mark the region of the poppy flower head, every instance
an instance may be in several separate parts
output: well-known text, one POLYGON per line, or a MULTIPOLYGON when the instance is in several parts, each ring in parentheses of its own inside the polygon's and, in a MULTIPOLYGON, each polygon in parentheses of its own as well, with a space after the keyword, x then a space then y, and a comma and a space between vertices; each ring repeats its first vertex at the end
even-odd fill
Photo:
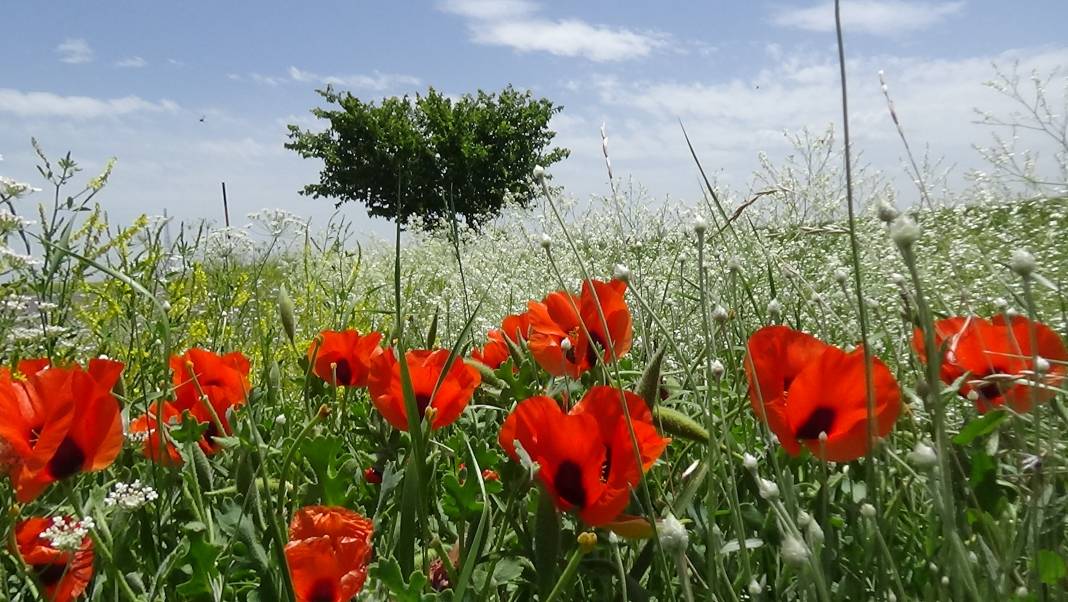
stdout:
POLYGON ((284 549, 297 600, 303 602, 344 602, 350 600, 361 590, 367 575, 367 568, 372 552, 373 523, 355 512, 339 507, 310 506, 299 509, 290 525, 289 542, 284 549))
POLYGON ((154 462, 168 466, 177 466, 182 464, 183 460, 174 443, 164 437, 160 430, 161 421, 165 428, 177 427, 181 421, 181 412, 169 401, 151 403, 147 413, 131 421, 129 428, 131 435, 144 439, 142 450, 145 456, 154 462))
POLYGON ((248 377, 250 366, 248 359, 239 351, 221 355, 199 348, 192 348, 180 356, 172 356, 170 363, 175 391, 174 407, 181 411, 188 411, 200 422, 209 424, 211 429, 217 430, 212 413, 201 399, 201 395, 208 400, 223 426, 224 433, 211 433, 215 435, 227 435, 231 433, 227 416, 227 411, 245 403, 250 386, 248 377))
POLYGON ((527 313, 529 318, 531 335, 528 343, 532 354, 541 367, 554 376, 578 377, 597 363, 599 357, 608 362, 615 361, 629 350, 632 340, 632 321, 624 296, 627 284, 620 280, 605 281, 590 280, 583 283, 581 294, 577 296, 561 291, 550 293, 541 303, 531 302, 527 313))
POLYGON ((383 335, 375 331, 361 336, 357 330, 333 331, 327 330, 320 333, 318 342, 313 341, 307 352, 308 361, 314 361, 313 372, 324 381, 338 386, 353 387, 366 386, 371 360, 383 351, 379 345, 383 335))
POLYGON ((91 538, 87 534, 81 541, 80 545, 74 551, 58 549, 44 535, 54 524, 53 519, 44 517, 32 517, 18 523, 15 530, 15 538, 19 554, 41 586, 46 599, 50 602, 69 602, 84 593, 93 574, 93 560, 94 556, 91 538))
MULTIPOLYGON (((478 370, 464 363, 458 356, 445 370, 450 354, 449 350, 410 350, 405 355, 421 421, 429 407, 434 409, 431 428, 436 430, 456 421, 472 397, 482 380, 478 370), (443 372, 445 376, 438 382, 443 372)), ((400 365, 393 350, 388 349, 373 360, 368 381, 368 387, 374 405, 388 422, 398 430, 408 431, 408 420, 400 374, 400 365)))
MULTIPOLYGON (((756 416, 766 423, 789 454, 797 455, 803 445, 822 460, 841 462, 854 460, 866 454, 869 447, 867 395, 863 348, 849 353, 785 326, 771 326, 760 329, 749 338, 745 363, 751 403, 756 416)), ((875 437, 886 437, 900 413, 900 394, 898 386, 887 366, 874 357, 872 367, 874 391, 875 437)))
POLYGON ((569 413, 564 413, 555 400, 542 396, 530 398, 520 403, 504 422, 498 441, 509 456, 518 461, 517 444, 539 465, 538 477, 560 510, 576 512, 588 525, 603 525, 616 519, 629 503, 629 492, 662 453, 669 441, 659 436, 651 422, 651 413, 639 397, 632 394, 621 396, 618 390, 610 387, 593 387, 569 413), (621 403, 627 403, 638 444, 641 463, 635 457, 630 433, 623 415, 621 403))
POLYGON ((8 469, 19 501, 24 503, 33 500, 50 484, 82 472, 102 470, 111 464, 121 450, 123 438, 119 403, 111 392, 118 379, 124 364, 106 359, 93 359, 86 370, 76 364, 66 367, 49 366, 45 360, 25 362, 19 365, 26 379, 22 382, 11 382, 10 375, 0 378, 0 409, 4 410, 5 424, 0 427, 0 436, 20 459, 8 469))
POLYGON ((508 345, 503 331, 495 329, 489 332, 487 336, 487 343, 480 349, 476 348, 471 351, 472 358, 495 370, 507 360, 510 354, 508 345))
POLYGON ((961 375, 968 373, 968 378, 960 389, 961 393, 974 399, 978 410, 982 413, 1007 404, 1017 412, 1028 412, 1035 403, 1045 402, 1052 398, 1064 380, 1068 359, 1068 351, 1058 334, 1045 324, 1033 322, 1022 316, 1008 318, 999 315, 990 320, 974 317, 960 317, 942 321, 935 325, 951 321, 967 324, 958 331, 948 351, 943 355, 940 369, 943 381, 949 383, 961 375), (1034 354, 1047 361, 1049 368, 1036 376, 1034 354))
POLYGON ((527 340, 530 334, 531 326, 530 316, 528 312, 524 312, 519 314, 513 314, 505 317, 502 321, 502 330, 505 337, 517 345, 520 340, 527 340))

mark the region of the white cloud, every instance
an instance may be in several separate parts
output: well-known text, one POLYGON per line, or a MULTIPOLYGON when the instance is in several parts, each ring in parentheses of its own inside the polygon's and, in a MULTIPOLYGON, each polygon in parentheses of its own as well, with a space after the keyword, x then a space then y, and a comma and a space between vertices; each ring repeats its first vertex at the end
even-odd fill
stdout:
POLYGON ((507 0, 503 2, 488 0, 448 0, 438 5, 442 10, 468 18, 471 38, 474 42, 489 45, 510 47, 520 52, 547 52, 556 56, 580 57, 597 62, 619 61, 643 57, 667 45, 669 38, 666 34, 634 31, 630 29, 591 24, 576 18, 553 20, 536 15, 539 7, 532 2, 521 0, 507 0))
POLYGON ((133 56, 117 61, 115 64, 116 67, 125 68, 141 68, 147 66, 147 61, 143 58, 139 56, 133 56))
POLYGON ((393 91, 402 88, 421 85, 421 79, 410 75, 382 73, 374 70, 371 75, 363 74, 341 75, 323 75, 291 66, 284 76, 267 76, 257 73, 251 73, 246 76, 238 74, 228 74, 228 78, 235 81, 249 81, 260 84, 274 87, 290 83, 308 83, 339 86, 345 88, 369 90, 380 92, 393 91))
MULTIPOLYGON (((898 0, 853 0, 842 3, 842 18, 844 31, 880 35, 893 35, 928 28, 961 11, 966 3, 962 0, 947 2, 933 2, 898 0)), ((822 1, 816 4, 803 7, 783 7, 777 11, 772 20, 776 25, 818 32, 829 32, 835 29, 833 2, 822 1)))
POLYGON ((60 61, 69 64, 81 64, 91 62, 94 56, 93 50, 85 39, 81 38, 68 38, 56 47, 55 51, 60 57, 60 61))
POLYGON ((26 92, 13 89, 0 88, 0 113, 8 113, 23 117, 48 117, 82 119, 90 119, 102 117, 113 117, 136 113, 177 112, 180 106, 169 100, 163 100, 156 102, 145 100, 137 96, 127 96, 118 98, 104 99, 82 96, 63 96, 48 92, 26 92))

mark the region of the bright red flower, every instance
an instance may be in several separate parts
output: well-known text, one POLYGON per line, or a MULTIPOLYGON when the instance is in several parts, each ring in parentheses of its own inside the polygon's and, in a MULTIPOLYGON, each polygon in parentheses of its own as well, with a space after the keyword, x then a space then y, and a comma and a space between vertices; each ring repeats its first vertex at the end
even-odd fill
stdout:
POLYGON ((371 360, 383 350, 378 346, 382 338, 382 334, 375 331, 361 336, 357 330, 333 331, 327 330, 321 332, 319 336, 321 342, 317 343, 313 341, 306 352, 309 362, 314 359, 314 374, 327 383, 348 387, 359 387, 366 386, 371 360), (335 373, 337 382, 334 382, 335 373))
POLYGON ((123 368, 122 363, 104 359, 92 359, 87 370, 76 364, 66 367, 50 367, 47 360, 32 360, 21 362, 19 367, 26 380, 22 382, 13 381, 6 370, 0 372, 0 413, 4 418, 0 423, 0 438, 11 450, 7 452, 6 467, 15 487, 17 500, 24 503, 34 499, 50 484, 82 472, 102 470, 112 463, 120 451, 123 441, 120 407, 112 391, 123 368))
POLYGON ((289 534, 290 541, 285 548, 285 554, 298 602, 344 602, 352 599, 361 590, 367 575, 367 568, 372 552, 373 522, 354 512, 340 507, 309 506, 298 510, 291 523, 289 534))
MULTIPOLYGON (((765 421, 788 453, 798 455, 802 443, 816 456, 828 461, 845 462, 864 456, 868 449, 866 385, 863 350, 859 348, 849 353, 785 326, 770 326, 758 330, 748 341, 745 362, 751 404, 758 418, 765 421), (820 442, 820 433, 826 433, 826 441, 820 442)), ((878 358, 873 358, 875 437, 885 437, 891 430, 901 410, 899 386, 889 370, 878 358)))
MULTIPOLYGON (((960 391, 965 397, 974 394, 976 408, 982 413, 1006 404, 1019 413, 1029 411, 1035 403, 1045 402, 1052 398, 1063 381, 1068 367, 1068 350, 1058 334, 1045 324, 1033 322, 1022 316, 1008 318, 998 315, 989 320, 977 317, 955 317, 938 321, 935 325, 938 343, 943 349, 942 364, 940 370, 942 380, 948 384, 967 373, 969 377, 962 385, 960 391), (1049 368, 1034 383, 1035 373, 1033 354, 1049 362, 1049 368), (1035 343, 1032 347, 1031 330, 1034 329, 1035 343)), ((921 330, 914 331, 913 344, 922 361, 926 361, 921 330)))
POLYGON ((84 593, 93 574, 93 563, 94 557, 92 540, 88 535, 83 539, 79 548, 72 552, 53 548, 49 540, 40 535, 53 524, 53 519, 44 517, 34 517, 19 522, 16 527, 15 538, 19 554, 41 586, 48 602, 69 602, 84 593))
POLYGON ((373 466, 371 467, 367 467, 363 472, 364 478, 367 483, 376 485, 382 483, 383 477, 379 470, 373 466))
POLYGON ((506 337, 514 343, 518 343, 521 340, 527 340, 530 334, 531 324, 529 312, 525 312, 506 316, 503 320, 501 329, 506 337))
POLYGON ((248 377, 250 366, 248 359, 239 351, 221 355, 194 347, 181 356, 172 356, 170 362, 176 399, 173 406, 179 411, 188 411, 200 422, 208 425, 207 437, 210 442, 212 437, 228 435, 232 432, 227 415, 228 411, 245 403, 250 386, 248 377), (201 394, 209 401, 223 428, 224 433, 219 433, 211 412, 201 398, 201 394))
POLYGON ((670 440, 660 437, 652 421, 652 415, 642 398, 630 392, 623 393, 640 451, 640 464, 635 457, 629 428, 623 414, 620 391, 611 387, 597 386, 590 389, 579 403, 566 414, 552 398, 542 396, 530 398, 520 403, 504 422, 499 435, 499 444, 512 459, 518 461, 517 441, 528 456, 540 466, 538 476, 559 509, 576 512, 591 527, 610 523, 623 512, 629 501, 629 492, 663 452, 670 440))
POLYGON ((487 335, 487 343, 480 349, 476 348, 471 351, 472 358, 495 370, 507 360, 510 354, 508 345, 502 330, 493 329, 487 335))
MULTIPOLYGON (((176 446, 168 438, 163 447, 164 455, 161 463, 160 421, 164 426, 164 430, 180 427, 182 421, 183 412, 179 411, 170 401, 154 402, 149 407, 148 412, 132 421, 129 426, 129 433, 143 434, 144 441, 142 450, 145 456, 152 461, 167 466, 177 466, 182 464, 183 460, 176 446)), ((207 432, 198 442, 199 447, 208 455, 215 453, 220 449, 210 438, 207 432)))
POLYGON ((534 358, 543 369, 555 376, 577 377, 597 363, 599 349, 605 361, 610 362, 619 358, 629 350, 632 338, 632 321, 625 299, 626 283, 620 280, 606 282, 590 280, 583 283, 581 294, 577 296, 561 291, 551 293, 541 302, 529 302, 527 313, 530 323, 529 347, 534 358))
MULTIPOLYGON (((460 357, 454 358, 436 392, 435 388, 449 358, 450 350, 411 350, 406 353, 409 375, 418 406, 420 421, 429 407, 436 409, 430 427, 436 430, 456 421, 472 397, 481 380, 478 370, 465 364, 460 357)), ((397 429, 407 431, 408 425, 400 374, 400 367, 393 349, 388 349, 373 360, 368 385, 373 403, 386 420, 397 429)))

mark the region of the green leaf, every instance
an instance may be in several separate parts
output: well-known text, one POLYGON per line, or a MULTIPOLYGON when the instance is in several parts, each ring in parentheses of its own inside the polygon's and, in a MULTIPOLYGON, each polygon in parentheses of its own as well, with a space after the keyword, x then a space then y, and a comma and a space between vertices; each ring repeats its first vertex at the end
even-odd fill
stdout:
POLYGON ((987 435, 996 429, 1000 423, 1009 416, 1004 410, 995 410, 976 420, 970 422, 952 439, 955 444, 964 446, 969 444, 977 438, 987 435))
POLYGON ((553 503, 551 495, 543 489, 539 489, 538 507, 535 522, 534 557, 538 589, 543 600, 550 594, 556 582, 556 575, 560 552, 561 536, 559 516, 553 503))
POLYGON ((341 441, 337 437, 321 436, 305 440, 301 448, 305 458, 312 467, 316 475, 316 490, 325 505, 346 505, 348 487, 353 483, 353 476, 345 473, 339 467, 343 464, 340 454, 342 447, 341 441))
POLYGON ((419 602, 430 601, 439 599, 436 595, 423 593, 428 582, 427 577, 419 570, 414 570, 406 580, 403 576, 400 566, 392 557, 380 560, 370 567, 369 572, 370 577, 379 581, 392 595, 390 599, 396 602, 419 602))
POLYGON ((1037 555, 1034 562, 1041 581, 1048 585, 1054 585, 1064 578, 1068 575, 1064 559, 1055 551, 1042 549, 1038 551, 1037 555))

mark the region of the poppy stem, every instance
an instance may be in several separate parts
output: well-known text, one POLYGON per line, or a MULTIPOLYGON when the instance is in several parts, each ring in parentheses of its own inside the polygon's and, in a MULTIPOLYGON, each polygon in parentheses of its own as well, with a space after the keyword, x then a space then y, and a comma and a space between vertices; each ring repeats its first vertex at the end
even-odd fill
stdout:
POLYGON ((565 591, 570 588, 570 585, 576 575, 582 558, 586 555, 586 551, 583 545, 578 545, 572 551, 567 564, 565 568, 545 602, 555 602, 561 595, 565 591))

